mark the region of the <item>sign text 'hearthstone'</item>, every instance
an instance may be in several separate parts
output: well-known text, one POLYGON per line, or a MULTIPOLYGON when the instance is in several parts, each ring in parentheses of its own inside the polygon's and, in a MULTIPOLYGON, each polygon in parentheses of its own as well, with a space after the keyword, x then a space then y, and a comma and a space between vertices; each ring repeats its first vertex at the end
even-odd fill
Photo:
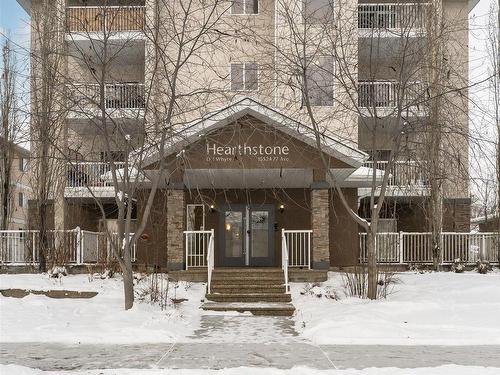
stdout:
POLYGON ((290 150, 288 146, 266 145, 261 144, 255 145, 240 144, 234 145, 218 145, 215 143, 206 143, 206 160, 209 162, 229 162, 243 157, 250 158, 254 158, 260 162, 267 162, 288 161, 289 159, 290 150))

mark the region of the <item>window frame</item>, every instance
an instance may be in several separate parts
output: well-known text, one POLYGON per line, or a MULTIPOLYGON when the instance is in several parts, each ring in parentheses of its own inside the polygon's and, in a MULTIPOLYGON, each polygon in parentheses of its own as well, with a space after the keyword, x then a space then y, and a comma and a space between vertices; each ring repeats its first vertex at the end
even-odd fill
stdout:
POLYGON ((255 1, 253 0, 241 0, 243 4, 243 12, 241 13, 233 13, 232 6, 232 4, 231 3, 230 10, 230 15, 235 16, 256 16, 260 14, 260 9, 261 3, 260 5, 260 0, 256 0, 257 2, 257 13, 246 13, 246 5, 247 1, 255 1))
POLYGON ((232 62, 229 66, 229 74, 230 91, 237 92, 249 92, 249 93, 258 91, 260 87, 260 69, 259 65, 255 62, 232 62), (233 90, 232 85, 232 66, 235 65, 243 65, 242 78, 243 85, 243 89, 239 90, 233 90), (246 77, 247 65, 255 65, 256 67, 256 74, 257 80, 255 89, 248 89, 246 83, 246 77))

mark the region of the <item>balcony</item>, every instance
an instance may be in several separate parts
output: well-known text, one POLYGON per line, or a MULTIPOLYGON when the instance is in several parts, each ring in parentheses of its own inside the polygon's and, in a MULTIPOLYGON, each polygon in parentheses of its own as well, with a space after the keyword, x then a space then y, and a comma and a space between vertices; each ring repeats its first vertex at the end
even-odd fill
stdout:
MULTIPOLYGON (((127 118, 138 119, 145 106, 145 86, 141 83, 111 83, 104 85, 104 99, 103 103, 106 111, 110 116, 118 118, 127 118)), ((70 86, 70 99, 71 109, 69 118, 87 118, 96 116, 100 114, 101 96, 101 86, 97 84, 75 84, 70 86)))
POLYGON ((394 81, 360 81, 358 84, 358 105, 361 115, 383 117, 396 115, 399 107, 403 110, 404 114, 408 116, 423 116, 427 113, 426 108, 426 84, 422 82, 413 82, 404 84, 394 81))
POLYGON ((145 6, 71 6, 66 8, 66 28, 68 33, 73 33, 88 37, 94 34, 99 33, 106 32, 110 34, 123 35, 128 33, 139 34, 144 30, 145 22, 145 6))
POLYGON ((358 4, 358 27, 360 37, 364 37, 369 38, 375 36, 395 37, 408 36, 417 36, 425 34, 431 6, 431 3, 383 3, 375 4, 372 3, 368 4, 358 4))
MULTIPOLYGON (((66 165, 66 179, 65 197, 92 197, 92 194, 98 197, 114 197, 115 193, 112 182, 111 171, 111 165, 107 162, 73 162, 66 165)), ((113 162, 117 171, 117 175, 120 176, 120 172, 125 166, 125 162, 113 162)))
MULTIPOLYGON (((386 194, 388 196, 404 196, 427 195, 429 188, 429 183, 424 172, 425 169, 422 161, 419 162, 414 160, 406 160, 404 161, 396 161, 391 170, 387 185, 386 194)), ((386 172, 389 162, 387 161, 377 161, 376 169, 386 172)), ((370 188, 360 189, 359 195, 364 196, 369 195, 371 190, 370 188)), ((374 161, 368 161, 363 164, 363 166, 372 170, 374 165, 374 161)))

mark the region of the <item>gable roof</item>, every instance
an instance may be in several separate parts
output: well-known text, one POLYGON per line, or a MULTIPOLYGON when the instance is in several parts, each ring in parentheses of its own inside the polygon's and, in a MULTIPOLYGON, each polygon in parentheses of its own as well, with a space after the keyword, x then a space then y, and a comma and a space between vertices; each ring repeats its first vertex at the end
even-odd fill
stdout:
MULTIPOLYGON (((188 145, 197 141, 204 135, 228 125, 245 116, 250 115, 290 136, 316 148, 316 135, 313 129, 287 116, 275 109, 262 104, 251 98, 246 97, 190 123, 172 135, 165 146, 165 156, 180 152, 188 145)), ((330 156, 342 161, 354 168, 360 167, 368 158, 367 154, 359 150, 349 141, 342 141, 329 132, 325 132, 320 135, 322 151, 330 156)), ((151 145, 149 156, 145 162, 146 166, 158 161, 158 152, 155 145, 151 145)))

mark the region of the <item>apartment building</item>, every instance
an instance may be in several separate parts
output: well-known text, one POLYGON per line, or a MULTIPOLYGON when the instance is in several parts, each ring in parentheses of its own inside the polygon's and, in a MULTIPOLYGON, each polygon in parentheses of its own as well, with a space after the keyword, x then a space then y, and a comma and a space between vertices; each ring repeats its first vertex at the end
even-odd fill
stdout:
MULTIPOLYGON (((279 0, 247 0, 200 2, 190 11, 171 1, 57 0, 64 41, 68 109, 62 122, 67 162, 62 210, 55 213, 54 226, 99 231, 116 225, 116 191, 109 176, 110 162, 122 169, 137 149, 156 144, 160 128, 169 126, 169 139, 160 159, 158 152, 149 154, 138 172, 146 176, 133 203, 133 213, 140 216, 151 181, 160 164, 167 165, 167 175, 160 185, 143 238, 137 245, 136 263, 179 270, 206 265, 206 249, 213 244, 215 267, 279 266, 287 253, 290 265, 318 269, 356 264, 359 260, 359 228, 342 202, 340 193, 352 210, 369 219, 369 200, 391 158, 396 133, 398 139, 397 158, 388 182, 381 231, 424 231, 428 229, 428 200, 431 192, 427 140, 432 121, 446 124, 439 146, 444 231, 468 231, 470 219, 467 132, 468 12, 474 4, 464 0, 427 1, 279 0), (435 49, 445 57, 450 70, 442 75, 428 73, 435 49), (445 92, 436 113, 428 102, 430 78, 445 92), (429 25, 437 11, 447 27, 438 34, 429 25), (95 199, 100 200, 106 214, 105 221, 95 199), (171 108, 173 91, 178 95, 171 108), (175 63, 186 58, 181 67, 175 63), (334 182, 340 190, 331 190, 334 182), (188 25, 185 33, 180 25, 188 25), (373 179, 373 164, 377 174, 373 179)), ((33 12, 41 1, 18 1, 33 12)))
MULTIPOLYGON (((28 200, 31 195, 29 176, 27 170, 30 151, 16 144, 11 143, 6 143, 4 138, 0 136, 0 145, 6 150, 10 148, 9 152, 12 156, 12 163, 10 167, 10 190, 8 194, 9 198, 9 205, 7 217, 7 225, 6 230, 21 230, 28 229, 28 200)), ((3 163, 0 166, 0 173, 3 173, 2 169, 3 163)), ((0 220, 2 220, 3 210, 0 213, 0 220)), ((1 182, 6 181, 2 177, 1 182)))

